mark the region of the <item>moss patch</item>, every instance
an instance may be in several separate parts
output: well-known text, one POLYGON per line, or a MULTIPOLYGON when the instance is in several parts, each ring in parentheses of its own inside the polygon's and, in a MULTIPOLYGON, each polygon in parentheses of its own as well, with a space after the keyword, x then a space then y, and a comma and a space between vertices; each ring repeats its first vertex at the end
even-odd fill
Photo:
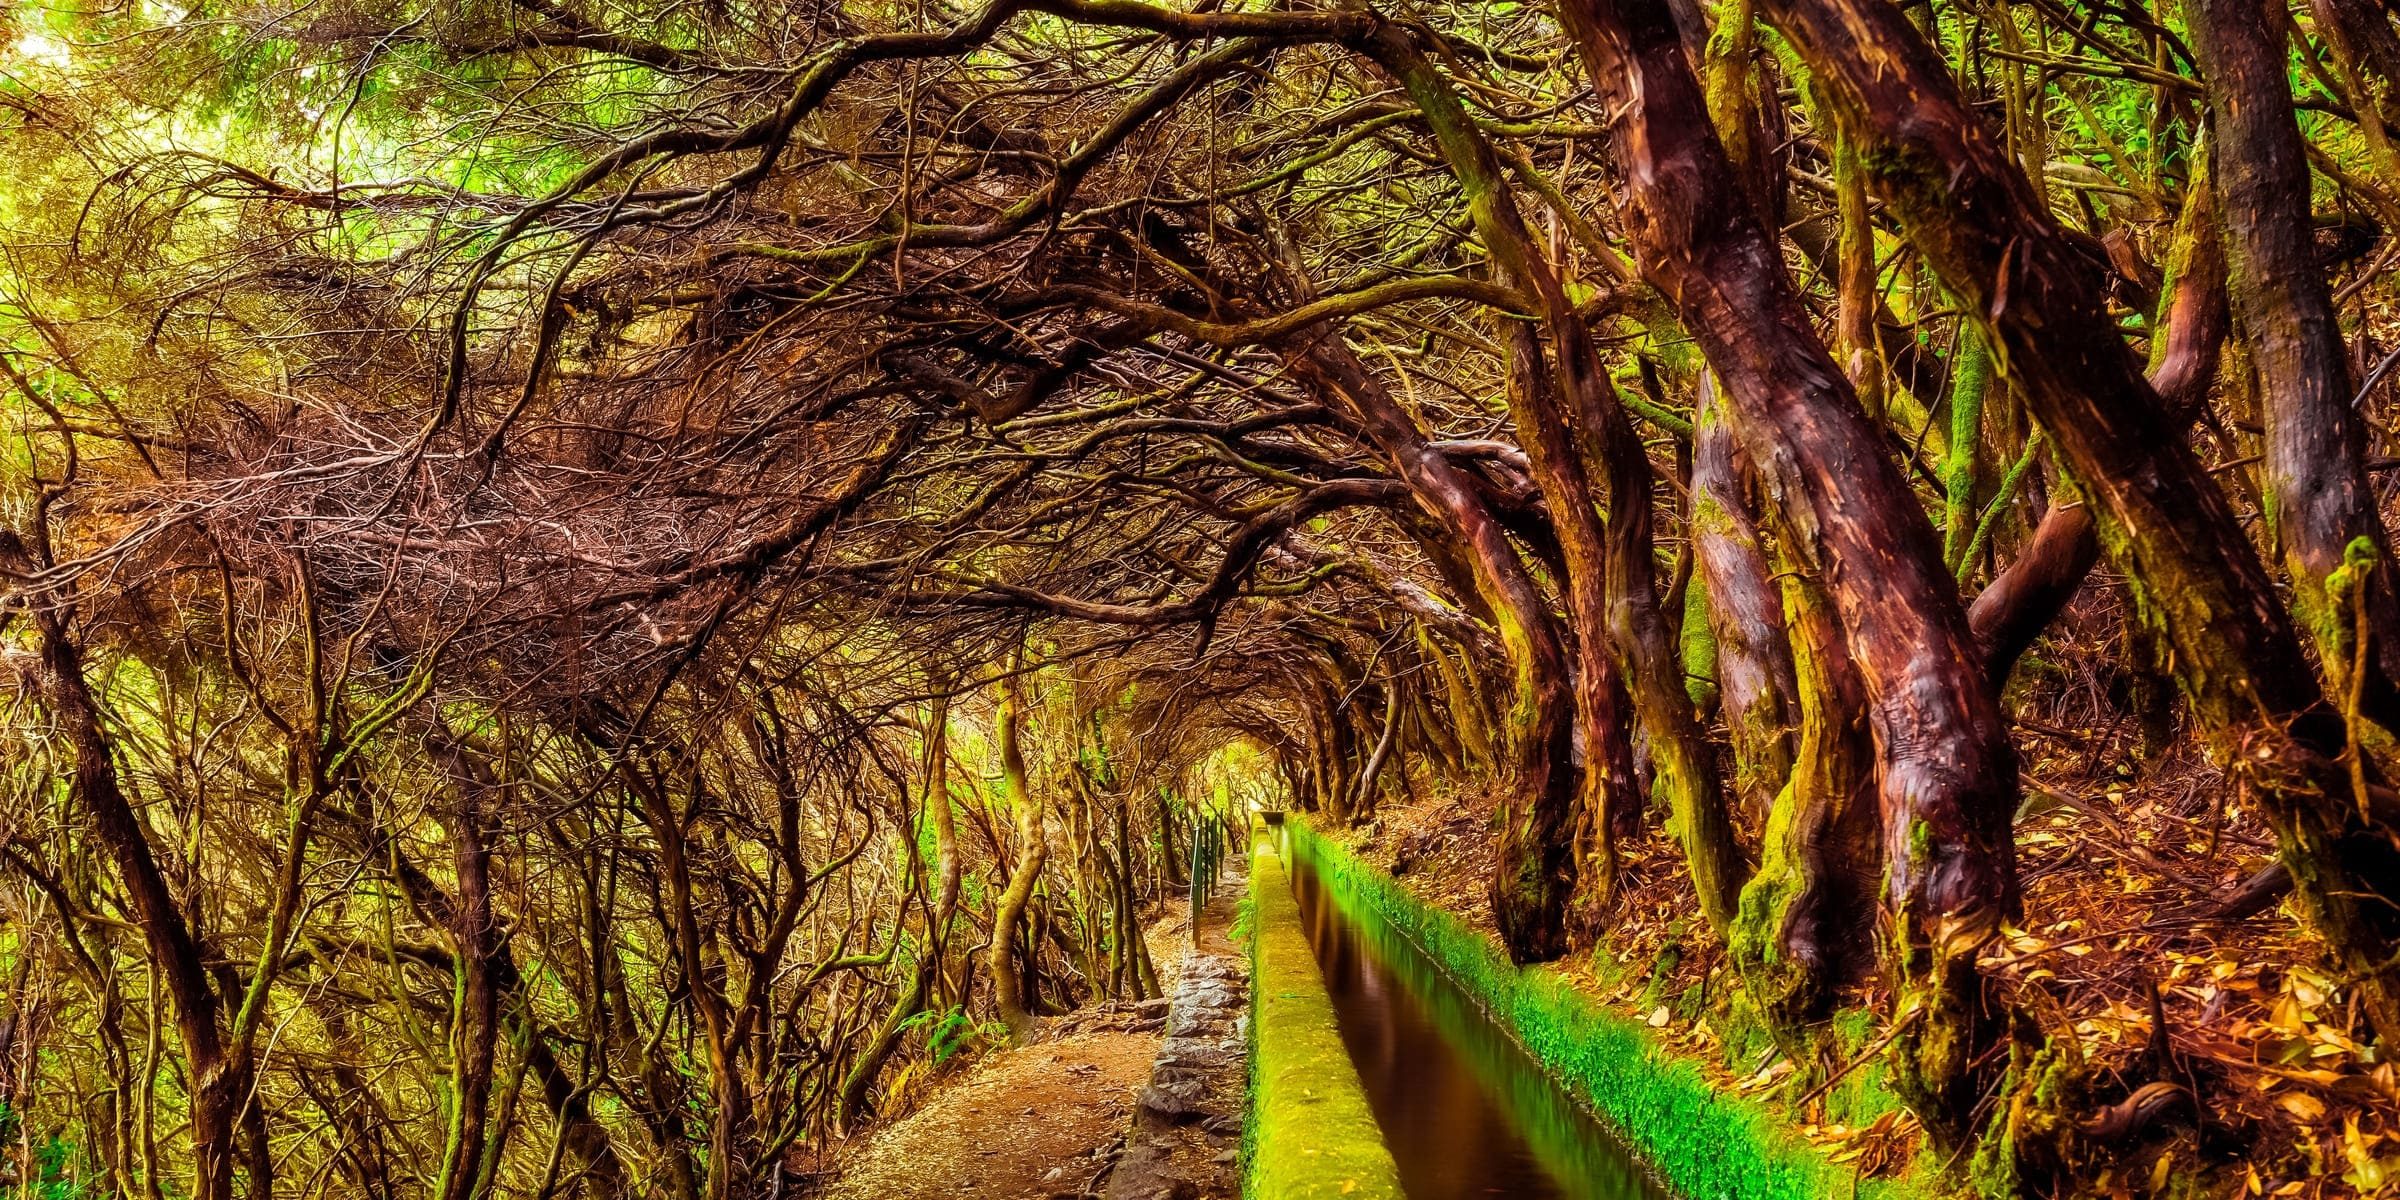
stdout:
POLYGON ((1573 1095, 1613 1125, 1662 1181, 1681 1195, 1719 1200, 1809 1200, 1852 1195, 1880 1200, 1910 1200, 1923 1194, 1905 1183, 1859 1179, 1792 1132, 1760 1105, 1715 1090, 1695 1065, 1672 1056, 1638 1024, 1603 1009, 1548 973, 1514 967, 1491 939, 1470 929, 1451 914, 1418 901, 1392 879, 1298 822, 1290 822, 1295 858, 1319 871, 1334 901, 1354 918, 1375 920, 1408 938, 1573 1095))
POLYGON ((1849 1008, 1836 1013, 1830 1024, 1834 1045, 1843 1062, 1857 1064, 1822 1097, 1825 1112, 1832 1120, 1848 1126, 1865 1126, 1888 1114, 1904 1108, 1887 1083, 1888 1070, 1880 1055, 1862 1063, 1858 1060, 1869 1054, 1879 1034, 1875 1014, 1864 1008, 1849 1008))
POLYGON ((1309 1200, 1338 1197, 1348 1200, 1401 1200, 1398 1170, 1384 1143, 1361 1082, 1337 1030, 1335 1011, 1303 929, 1285 865, 1270 838, 1256 838, 1251 867, 1252 938, 1251 1109, 1245 1130, 1247 1165, 1245 1195, 1266 1200, 1309 1200))

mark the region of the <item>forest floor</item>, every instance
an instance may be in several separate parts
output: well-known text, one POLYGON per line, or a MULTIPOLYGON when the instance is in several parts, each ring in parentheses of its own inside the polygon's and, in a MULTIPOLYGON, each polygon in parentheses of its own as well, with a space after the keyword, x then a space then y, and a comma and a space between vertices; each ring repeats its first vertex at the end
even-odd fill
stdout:
MULTIPOLYGON (((1064 1200, 1096 1193, 1122 1145, 1163 1037, 1164 1002, 1091 1006, 1051 1021, 1027 1044, 996 1049, 943 1085, 913 1112, 852 1142, 842 1153, 836 1179, 819 1195, 828 1200, 1064 1200)), ((1173 981, 1191 944, 1179 905, 1149 928, 1147 939, 1161 981, 1173 981)), ((1203 914, 1202 951, 1242 957, 1229 938, 1239 883, 1229 884, 1203 914)))
POLYGON ((1094 1032, 997 1051, 909 1116, 876 1132, 848 1159, 838 1181, 825 1195, 835 1200, 1031 1200, 1084 1195, 1104 1169, 1132 1114, 1135 1095, 1147 1080, 1160 1037, 1156 1032, 1094 1032))
MULTIPOLYGON (((2016 821, 2026 916, 1986 952, 1981 966, 2000 1000, 2052 1046, 2072 1046, 2076 1118, 2131 1117, 2133 1089, 2160 1075, 2199 1094, 2199 1121, 2187 1103, 2149 1114, 2118 1138, 2094 1137, 2112 1152, 2065 1165, 2083 1194, 2134 1199, 2159 1195, 2331 1197, 2400 1195, 2400 1069, 2360 1045, 2369 1035, 2324 973, 2300 966, 2313 956, 2289 912, 2274 908, 2239 921, 2209 917, 2209 901, 2268 862, 2273 842, 2222 777, 2194 756, 2139 762, 2111 729, 2072 739, 2065 728, 2027 736, 2026 803, 2016 821), (2169 963, 2157 980, 2127 964, 2169 963)), ((1869 1177, 1899 1170, 1920 1156, 1924 1136, 1905 1111, 1830 1112, 1821 1101, 1792 1113, 1787 1102, 1823 1072, 1800 1072, 1727 1011, 1722 998, 1738 984, 1701 922, 1674 844, 1655 824, 1622 850, 1627 898, 1604 911, 1576 914, 1587 946, 1552 969, 1602 1004, 1654 1027, 1661 1038, 1704 1065, 1719 1084, 1779 1108, 1810 1138, 1869 1177)), ((1370 862, 1393 872, 1412 893, 1490 934, 1490 802, 1467 795, 1387 805, 1371 823, 1339 835, 1370 862)), ((1830 1060, 1869 1075, 1883 1031, 1852 1008, 1830 1060)), ((1881 1012, 1884 997, 1865 991, 1848 1003, 1881 1012)), ((1931 1168, 1961 1167, 1964 1154, 1931 1168)))

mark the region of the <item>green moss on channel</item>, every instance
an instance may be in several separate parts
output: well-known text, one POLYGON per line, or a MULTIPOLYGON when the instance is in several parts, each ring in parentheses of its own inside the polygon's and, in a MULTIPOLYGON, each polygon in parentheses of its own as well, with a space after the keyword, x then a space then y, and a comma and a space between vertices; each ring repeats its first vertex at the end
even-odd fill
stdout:
POLYGON ((1288 822, 1295 859, 1318 870, 1336 904, 1355 919, 1377 921, 1405 936, 1458 985, 1550 1075, 1615 1128, 1660 1180, 1679 1195, 1717 1200, 1816 1200, 1853 1195, 1871 1200, 1911 1200, 1924 1194, 1904 1182, 1858 1180, 1852 1170, 1834 1164, 1760 1105, 1716 1090, 1695 1065, 1672 1056, 1637 1023, 1604 1009, 1544 971, 1516 968, 1491 938, 1472 930, 1452 914, 1418 901, 1393 880, 1297 821, 1288 822))
POLYGON ((1255 838, 1251 872, 1252 933, 1251 1109, 1245 1129, 1246 1196, 1262 1200, 1402 1200, 1397 1168, 1385 1144, 1361 1082, 1338 1032, 1334 1008, 1304 931, 1285 866, 1271 837, 1255 838))

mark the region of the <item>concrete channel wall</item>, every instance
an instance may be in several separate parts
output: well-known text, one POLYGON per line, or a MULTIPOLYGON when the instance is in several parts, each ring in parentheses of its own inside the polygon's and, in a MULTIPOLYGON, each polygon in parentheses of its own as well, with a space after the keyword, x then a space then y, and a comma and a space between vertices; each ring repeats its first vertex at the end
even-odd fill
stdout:
POLYGON ((1924 1200, 1930 1193, 1912 1182, 1861 1180, 1852 1169, 1833 1163, 1779 1119, 1753 1102, 1713 1088, 1693 1063, 1681 1059, 1634 1022, 1602 1008, 1544 972, 1511 965, 1496 941, 1411 895, 1394 879, 1292 817, 1281 840, 1290 848, 1292 870, 1315 870, 1337 908, 1351 920, 1380 923, 1411 942, 1568 1094, 1612 1126, 1660 1180, 1678 1195, 1713 1200, 1924 1200))
POLYGON ((1253 840, 1250 880, 1253 972, 1251 1102, 1246 1196, 1252 1200, 1402 1200, 1398 1172, 1338 1030, 1334 1007, 1309 944, 1275 832, 1263 828, 1253 840))

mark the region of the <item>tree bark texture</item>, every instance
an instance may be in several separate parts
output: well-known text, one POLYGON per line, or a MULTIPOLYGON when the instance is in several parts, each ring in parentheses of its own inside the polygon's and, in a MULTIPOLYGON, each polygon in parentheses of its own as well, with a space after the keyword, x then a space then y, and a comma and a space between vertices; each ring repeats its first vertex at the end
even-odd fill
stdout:
POLYGON ((1784 271, 1774 240, 1748 205, 1700 203, 1702 197, 1737 195, 1739 187, 1676 38, 1672 19, 1660 0, 1564 0, 1561 17, 1594 77, 1626 183, 1626 223, 1646 275, 1673 299, 1723 381, 1731 424, 1777 503, 1782 543, 1821 574, 1864 687, 1878 754, 1878 790, 1891 920, 1891 976, 1906 1011, 1897 1081, 1930 1128, 1948 1137, 1962 1136, 1976 1093, 1969 1066, 1989 1037, 1973 956, 2015 909, 2016 888, 2009 828, 2016 792, 2014 755, 1930 524, 1810 323, 1784 271))
POLYGON ((2292 586, 2297 614, 2337 695, 2349 691, 2354 663, 2362 662, 2361 707, 2388 731, 2400 726, 2400 596, 2394 595, 2388 538, 2365 476, 2365 419, 2353 406, 2343 340, 2314 246, 2309 168, 2288 82, 2285 6, 2260 0, 2187 0, 2185 10, 2194 48, 2207 79, 2208 110, 2232 309, 2259 380, 2265 432, 2266 516, 2292 586))
POLYGON ((996 904, 987 967, 994 981, 996 1004, 1001 1018, 1021 1041, 1034 1027, 1026 983, 1015 958, 1018 936, 1048 854, 1047 813, 1042 795, 1029 785, 1021 744, 1020 684, 1013 673, 1003 681, 996 723, 996 742, 1003 773, 1003 789, 1017 821, 1018 860, 996 904))
POLYGON ((1328 337, 1291 356, 1294 367, 1354 414, 1359 426, 1425 508, 1467 548, 1478 593, 1493 614, 1513 682, 1502 750, 1512 793, 1501 828, 1493 895, 1495 918, 1512 953, 1533 961, 1563 951, 1565 908, 1576 879, 1568 836, 1579 794, 1570 756, 1575 716, 1607 718, 1606 726, 1587 726, 1596 740, 1587 744, 1586 776, 1601 776, 1584 787, 1612 787, 1617 804, 1633 802, 1629 746, 1622 776, 1609 769, 1608 740, 1622 737, 1622 714, 1595 713, 1573 693, 1567 648, 1547 603, 1499 521, 1465 472, 1430 444, 1412 417, 1338 340, 1328 337))
POLYGON ((1723 412, 1714 376, 1704 374, 1699 384, 1695 424, 1690 531, 1697 575, 1704 585, 1709 632, 1713 635, 1720 707, 1735 757, 1735 792, 1757 819, 1767 817, 1795 762, 1794 737, 1801 724, 1792 651, 1784 628, 1785 613, 1744 483, 1735 440, 1723 412))
MULTIPOLYGON (((2148 377, 2173 421, 2184 427, 2199 410, 2216 375, 2231 319, 2226 290, 2223 243, 2210 188, 2203 173, 2190 191, 2177 223, 2154 327, 2148 377)), ((2055 494, 2026 547, 1978 594, 1969 609, 1970 623, 1983 650, 1994 690, 2002 689, 2017 661, 2078 592, 2102 553, 2091 509, 2069 483, 2055 494)))
MULTIPOLYGON (((192 1147, 194 1200, 232 1200, 236 1150, 235 1133, 250 1092, 250 1070, 228 1048, 219 1021, 219 999, 212 987, 201 944, 170 889, 141 820, 123 790, 97 700, 84 673, 83 653, 70 632, 71 610, 62 603, 30 604, 44 675, 44 695, 75 758, 71 787, 76 802, 89 816, 129 898, 155 970, 170 1001, 190 1074, 189 1135, 192 1147)), ((23 573, 33 566, 32 557, 16 534, 0 529, 0 567, 23 573)))
POLYGON ((1589 693, 1602 684, 1609 663, 1633 699, 1633 708, 1705 915, 1720 935, 1729 928, 1748 869, 1733 835, 1714 758, 1689 697, 1661 601, 1650 539, 1654 486, 1648 458, 1604 369, 1588 327, 1529 231, 1505 183, 1501 163, 1412 35, 1387 25, 1372 35, 1366 50, 1418 103, 1465 198, 1471 218, 1505 280, 1533 300, 1549 342, 1547 356, 1528 328, 1514 330, 1509 345, 1519 385, 1511 389, 1512 415, 1568 558, 1567 582, 1584 665, 1578 692, 1589 693), (1585 464, 1598 464, 1604 487, 1594 488, 1585 464), (1600 503, 1609 509, 1604 530, 1596 513, 1600 503))
POLYGON ((2328 943, 2343 973, 2358 979, 2373 1023, 2384 1035, 2400 1037, 2400 996, 2392 966, 2400 948, 2400 851, 2355 800, 2340 759, 2348 744, 2343 719, 2330 709, 2266 574, 2226 502, 2122 342, 2107 311, 2099 258, 2064 234, 1994 138, 1967 112, 1938 55, 1888 0, 1769 0, 1764 10, 1811 66, 1859 136, 1874 188, 1926 261, 1986 328, 2008 374, 2049 434, 2095 512, 2103 548, 2135 585, 2137 602, 2171 645, 2176 671, 2201 728, 2276 824, 2308 921, 2328 943))

